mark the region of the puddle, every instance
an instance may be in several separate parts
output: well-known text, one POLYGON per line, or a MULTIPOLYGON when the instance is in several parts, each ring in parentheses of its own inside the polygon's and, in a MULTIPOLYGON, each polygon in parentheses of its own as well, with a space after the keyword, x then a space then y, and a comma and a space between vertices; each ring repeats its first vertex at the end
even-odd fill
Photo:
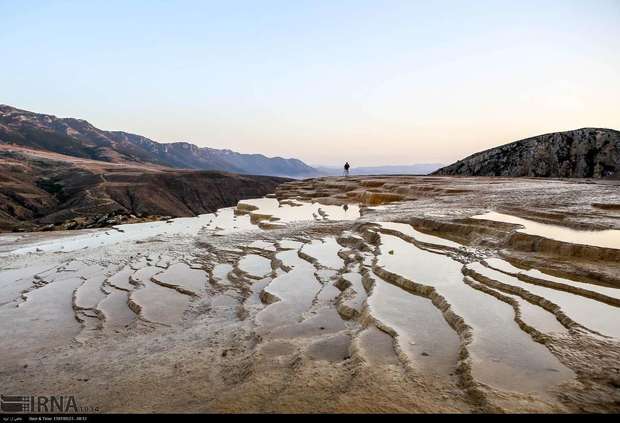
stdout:
POLYGON ((250 286, 250 294, 243 303, 243 307, 247 309, 251 308, 255 310, 264 309, 265 307, 263 302, 261 298, 262 291, 272 282, 272 278, 266 278, 261 280, 253 282, 250 286))
POLYGON ((17 362, 21 359, 38 351, 51 349, 57 346, 68 344, 81 331, 81 326, 75 317, 72 306, 72 294, 84 281, 79 278, 70 278, 54 282, 32 291, 27 296, 27 300, 18 307, 7 307, 0 310, 0 331, 2 340, 0 344, 1 370, 8 370, 8 366, 17 362))
POLYGON ((108 288, 110 293, 99 303, 97 307, 103 314, 105 316, 104 327, 111 328, 119 328, 127 326, 134 321, 137 316, 129 307, 128 302, 129 298, 127 292, 114 288, 108 288))
POLYGON ((335 309, 330 307, 326 307, 319 310, 317 314, 309 317, 301 323, 297 323, 277 328, 270 333, 270 338, 289 338, 310 337, 321 336, 327 334, 339 332, 346 329, 344 322, 335 309))
MULTIPOLYGON (((406 278, 422 284, 438 287, 445 286, 451 286, 462 284, 461 264, 444 255, 427 252, 416 247, 412 244, 392 235, 380 234, 381 242, 381 253, 378 257, 378 265, 393 273, 398 274, 406 278)), ((466 292, 471 289, 468 286, 466 292)))
POLYGON ((48 264, 33 264, 33 266, 17 269, 8 269, 0 271, 0 306, 13 302, 19 298, 21 292, 33 286, 33 280, 37 274, 57 268, 48 264))
POLYGON ((319 266, 335 270, 341 269, 344 265, 344 261, 338 256, 338 253, 342 248, 334 238, 327 238, 320 240, 313 240, 309 243, 304 244, 300 251, 305 254, 317 260, 319 266))
POLYGON ((308 220, 351 220, 360 218, 359 205, 353 204, 346 206, 328 205, 324 205, 314 202, 314 203, 298 201, 288 201, 282 204, 277 199, 271 198, 259 198, 261 199, 242 200, 239 204, 241 208, 250 209, 255 206, 256 210, 250 211, 251 215, 270 217, 281 222, 290 222, 308 220))
POLYGON ((562 325, 557 319, 555 315, 551 313, 539 306, 531 303, 517 295, 493 289, 492 290, 517 302, 521 315, 521 320, 528 325, 542 333, 549 334, 564 334, 568 332, 567 328, 562 325))
POLYGON ((97 275, 99 276, 94 276, 88 279, 75 291, 74 300, 76 307, 84 309, 94 309, 100 301, 104 299, 106 295, 101 289, 102 286, 106 279, 105 275, 97 275))
POLYGON ((532 391, 542 392, 547 388, 558 384, 573 376, 572 372, 561 364, 544 346, 533 341, 530 336, 521 330, 514 320, 514 309, 509 305, 488 294, 476 290, 464 283, 461 271, 462 265, 446 256, 424 251, 394 236, 381 234, 381 254, 378 258, 380 267, 418 283, 435 287, 438 293, 446 299, 456 314, 462 317, 473 329, 473 339, 468 348, 472 357, 472 371, 474 378, 481 382, 502 389, 525 392, 532 391))
POLYGON ((159 267, 147 266, 136 271, 131 277, 131 279, 139 284, 144 284, 151 281, 151 278, 163 270, 159 267))
POLYGON ((498 258, 485 259, 485 261, 489 267, 515 275, 521 274, 535 278, 558 283, 579 288, 584 289, 602 294, 612 298, 620 299, 620 288, 614 288, 583 282, 575 281, 547 274, 536 269, 530 269, 526 270, 515 267, 506 261, 498 258))
POLYGON ((241 258, 238 263, 238 267, 241 271, 246 273, 252 277, 259 279, 271 273, 272 271, 271 265, 271 261, 268 259, 258 255, 250 254, 241 258))
POLYGON ((362 283, 362 278, 360 272, 350 272, 342 275, 342 278, 350 284, 350 285, 344 292, 340 301, 341 306, 353 311, 356 313, 360 313, 367 297, 365 288, 362 283))
POLYGON ((293 249, 298 250, 303 244, 302 242, 284 239, 277 242, 278 246, 282 249, 293 249))
POLYGON ((400 363, 394 350, 393 343, 393 338, 389 335, 373 326, 369 326, 360 334, 357 340, 362 356, 373 365, 396 365, 400 363))
POLYGON ((214 218, 213 213, 194 217, 172 219, 168 221, 162 221, 120 225, 115 227, 97 230, 82 230, 59 234, 50 231, 43 241, 38 241, 7 252, 0 253, 0 256, 9 254, 14 255, 41 252, 67 252, 113 245, 120 243, 140 241, 155 237, 176 236, 194 236, 214 218))
POLYGON ((246 215, 235 215, 235 207, 230 207, 228 208, 219 209, 215 214, 210 215, 210 222, 206 225, 206 229, 215 231, 216 234, 221 235, 242 231, 259 229, 250 221, 250 217, 246 215))
POLYGON ((258 240, 248 244, 248 247, 253 248, 259 249, 267 251, 276 251, 276 246, 272 243, 261 240, 258 240))
POLYGON ((322 283, 328 283, 337 275, 337 271, 333 269, 321 269, 315 272, 316 275, 322 283))
POLYGON ((160 284, 175 288, 190 295, 199 295, 205 291, 208 280, 208 274, 201 270, 193 269, 185 263, 176 263, 153 277, 153 281, 160 284))
POLYGON ((319 293, 316 298, 317 301, 325 303, 330 303, 336 299, 341 293, 341 292, 333 283, 329 282, 323 287, 319 293))
POLYGON ((522 288, 534 294, 542 297, 558 305, 566 315, 575 321, 588 328, 608 336, 620 338, 620 326, 618 322, 620 318, 620 308, 613 306, 576 294, 524 282, 518 279, 487 267, 479 263, 474 263, 466 266, 485 276, 500 282, 522 288))
POLYGON ((269 341, 264 343, 260 345, 260 349, 261 353, 269 357, 279 357, 293 354, 296 350, 296 346, 288 342, 276 340, 277 341, 269 341))
POLYGON ((310 345, 307 351, 307 356, 312 360, 323 360, 331 362, 338 362, 350 357, 350 353, 351 337, 344 333, 340 333, 329 338, 320 340, 310 345))
POLYGON ((268 294, 280 299, 259 312, 256 319, 261 326, 269 328, 298 321, 302 313, 310 307, 316 295, 322 287, 314 275, 315 268, 312 264, 298 257, 296 250, 289 250, 278 253, 276 257, 293 270, 274 278, 271 282, 263 291, 268 294))
MULTIPOLYGON (((22 236, 26 241, 16 243, 16 238, 9 236, 0 237, 0 255, 17 255, 41 252, 66 252, 110 246, 120 243, 142 241, 152 238, 194 236, 204 230, 220 235, 249 230, 260 230, 254 221, 253 223, 250 215, 240 215, 235 213, 236 207, 221 208, 215 213, 204 214, 194 217, 176 218, 164 221, 119 225, 112 228, 59 232, 22 236)), ((243 204, 258 207, 252 214, 260 214, 271 215, 274 220, 273 224, 307 220, 352 220, 360 217, 359 205, 338 206, 322 205, 318 203, 296 202, 296 207, 289 204, 280 205, 277 199, 270 198, 241 200, 238 207, 243 208, 243 204)))
POLYGON ((472 216, 473 219, 488 220, 516 224, 524 227, 517 232, 534 235, 569 243, 595 246, 607 248, 620 249, 620 230, 603 230, 595 231, 571 229, 563 226, 541 223, 527 219, 501 213, 493 212, 488 212, 484 214, 472 216))
POLYGON ((215 265, 212 271, 212 276, 214 280, 218 283, 223 284, 229 284, 228 275, 233 269, 233 266, 227 263, 219 263, 215 265))
POLYGON ((140 315, 145 319, 149 321, 167 324, 174 324, 180 322, 191 298, 176 291, 176 290, 161 286, 147 280, 141 282, 145 285, 131 294, 131 300, 140 306, 140 315))
POLYGON ((135 272, 131 278, 142 286, 133 291, 130 295, 130 300, 139 307, 139 314, 148 321, 167 324, 175 324, 182 320, 183 314, 190 302, 191 298, 171 288, 165 287, 152 282, 151 278, 162 272, 162 268, 147 266, 135 272))
POLYGON ((408 224, 392 222, 375 222, 383 228, 394 230, 413 238, 420 242, 442 246, 459 249, 462 245, 446 239, 426 234, 418 231, 408 224))
POLYGON ((134 271, 133 269, 127 267, 115 274, 107 280, 108 284, 113 286, 116 288, 127 291, 131 291, 134 287, 130 282, 130 278, 134 271))
POLYGON ((431 372, 446 375, 453 371, 458 360, 459 338, 457 334, 448 324, 439 310, 433 305, 429 299, 414 295, 402 289, 387 282, 376 275, 372 277, 374 284, 368 301, 369 313, 377 320, 395 332, 400 349, 406 356, 412 367, 422 369, 427 372, 431 372))

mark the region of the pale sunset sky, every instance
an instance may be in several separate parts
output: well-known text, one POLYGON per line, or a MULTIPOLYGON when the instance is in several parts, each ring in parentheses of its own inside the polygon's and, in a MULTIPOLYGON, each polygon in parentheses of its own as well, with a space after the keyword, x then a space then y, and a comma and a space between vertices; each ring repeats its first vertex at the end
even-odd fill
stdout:
POLYGON ((166 1, 150 0, 28 1, 0 0, 0 103, 37 112, 85 119, 101 129, 130 131, 161 142, 186 141, 202 146, 301 159, 310 164, 337 165, 348 159, 354 166, 440 162, 447 164, 480 150, 533 135, 588 126, 620 129, 620 0, 372 1, 166 1))

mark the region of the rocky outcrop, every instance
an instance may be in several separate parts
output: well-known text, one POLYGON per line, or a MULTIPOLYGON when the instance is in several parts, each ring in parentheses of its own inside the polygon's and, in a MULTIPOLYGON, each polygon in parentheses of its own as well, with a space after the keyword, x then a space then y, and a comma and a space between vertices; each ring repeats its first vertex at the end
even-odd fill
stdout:
POLYGON ((59 118, 55 116, 35 113, 14 108, 10 106, 0 105, 0 144, 10 144, 78 157, 115 163, 150 164, 183 169, 212 170, 248 174, 301 177, 318 175, 317 171, 299 160, 265 156, 260 154, 241 154, 227 149, 223 150, 197 146, 188 142, 160 143, 139 135, 124 132, 100 130, 84 120, 69 118, 59 118))
POLYGON ((434 172, 435 175, 535 177, 597 178, 610 177, 620 178, 620 132, 612 129, 589 128, 546 134, 522 140, 480 152, 434 172))

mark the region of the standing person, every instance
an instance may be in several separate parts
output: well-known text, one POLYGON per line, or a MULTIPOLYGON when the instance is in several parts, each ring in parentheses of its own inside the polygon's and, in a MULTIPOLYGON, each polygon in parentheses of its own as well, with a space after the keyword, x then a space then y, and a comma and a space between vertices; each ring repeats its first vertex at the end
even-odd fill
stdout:
POLYGON ((349 176, 349 172, 350 166, 348 162, 346 162, 344 166, 344 176, 349 176))

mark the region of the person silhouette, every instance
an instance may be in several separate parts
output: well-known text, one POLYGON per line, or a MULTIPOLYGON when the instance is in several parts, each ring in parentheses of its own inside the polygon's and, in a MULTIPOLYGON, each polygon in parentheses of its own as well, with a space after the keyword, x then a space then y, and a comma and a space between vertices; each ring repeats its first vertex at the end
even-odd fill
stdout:
POLYGON ((344 166, 344 176, 349 176, 349 172, 350 166, 348 162, 346 162, 344 166))

